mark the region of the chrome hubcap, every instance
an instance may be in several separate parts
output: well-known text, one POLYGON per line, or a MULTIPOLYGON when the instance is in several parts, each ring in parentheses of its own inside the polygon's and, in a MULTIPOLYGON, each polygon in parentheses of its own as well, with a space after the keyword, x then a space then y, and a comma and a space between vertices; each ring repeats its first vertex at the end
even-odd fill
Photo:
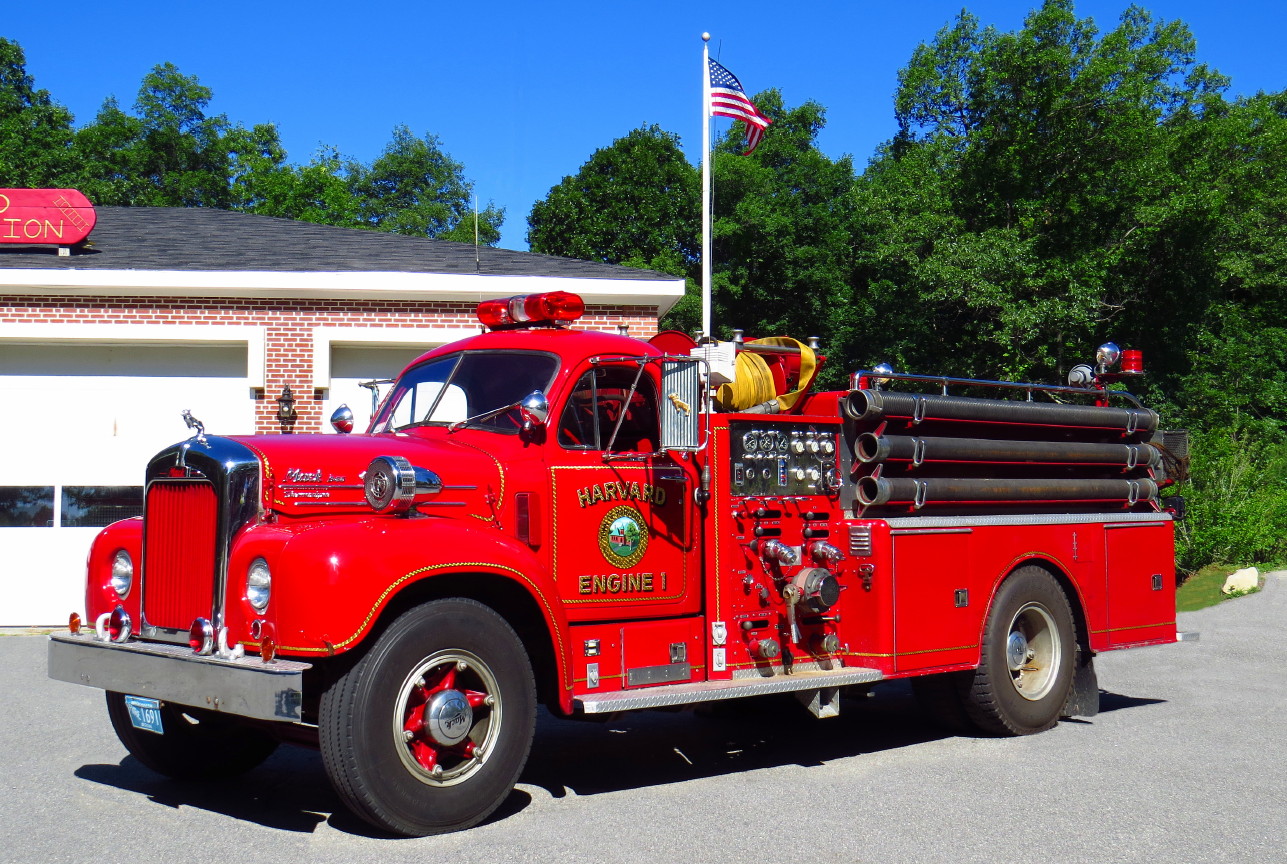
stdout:
POLYGON ((1027 700, 1037 701, 1049 694, 1055 682, 1062 658, 1062 647, 1058 637, 1058 630, 1049 611, 1042 605, 1031 603, 1021 608, 1013 618, 1006 643, 1006 660, 1012 683, 1017 693, 1027 700))
POLYGON ((458 650, 445 650, 432 655, 413 668, 404 680, 392 719, 391 729, 400 761, 409 772, 426 785, 447 786, 465 781, 479 770, 494 749, 501 727, 501 705, 497 680, 484 662, 472 653, 458 650))
POLYGON ((455 746, 465 739, 473 725, 473 711, 465 694, 458 690, 443 690, 433 695, 424 708, 422 719, 426 734, 435 742, 443 746, 455 746))

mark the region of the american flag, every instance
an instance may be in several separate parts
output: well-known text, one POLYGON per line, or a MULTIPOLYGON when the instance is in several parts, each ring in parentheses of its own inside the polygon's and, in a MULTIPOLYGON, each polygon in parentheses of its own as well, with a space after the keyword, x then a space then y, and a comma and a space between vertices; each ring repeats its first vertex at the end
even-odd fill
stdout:
POLYGON ((746 137, 748 148, 742 155, 748 155, 754 150, 761 140, 765 131, 772 121, 760 113, 746 95, 740 81, 728 70, 715 60, 709 59, 709 69, 711 96, 710 111, 711 116, 727 117, 744 122, 746 129, 746 137))

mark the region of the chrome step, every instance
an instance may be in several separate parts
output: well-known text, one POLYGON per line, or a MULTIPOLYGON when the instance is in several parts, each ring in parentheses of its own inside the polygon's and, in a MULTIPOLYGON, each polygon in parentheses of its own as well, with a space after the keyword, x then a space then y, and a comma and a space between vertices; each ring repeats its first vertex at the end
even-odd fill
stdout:
POLYGON ((873 683, 883 680, 883 674, 875 668, 851 667, 833 671, 823 670, 803 671, 790 675, 688 683, 583 695, 574 699, 575 706, 586 715, 681 705, 773 694, 873 683))

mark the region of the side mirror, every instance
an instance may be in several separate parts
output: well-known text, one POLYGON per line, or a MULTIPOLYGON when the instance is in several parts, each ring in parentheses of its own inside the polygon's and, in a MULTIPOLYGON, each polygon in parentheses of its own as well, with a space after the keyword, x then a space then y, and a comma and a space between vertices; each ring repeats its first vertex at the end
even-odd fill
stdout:
POLYGON ((330 422, 335 431, 341 434, 348 434, 352 432, 354 423, 354 416, 352 410, 345 404, 343 404, 331 414, 330 422))
POLYGON ((529 432, 539 429, 544 429, 549 415, 549 406, 548 399, 542 391, 535 390, 522 400, 517 406, 524 423, 524 430, 529 432))

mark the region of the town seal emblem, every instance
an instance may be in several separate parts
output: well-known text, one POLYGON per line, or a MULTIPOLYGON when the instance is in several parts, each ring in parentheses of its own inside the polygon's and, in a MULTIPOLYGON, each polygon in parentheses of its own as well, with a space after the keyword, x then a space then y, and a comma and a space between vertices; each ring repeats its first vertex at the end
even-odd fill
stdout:
POLYGON ((635 566, 644 556, 648 541, 648 531, 638 510, 630 506, 617 506, 607 512, 601 522, 599 532, 599 546, 606 560, 614 566, 624 568, 635 566))

